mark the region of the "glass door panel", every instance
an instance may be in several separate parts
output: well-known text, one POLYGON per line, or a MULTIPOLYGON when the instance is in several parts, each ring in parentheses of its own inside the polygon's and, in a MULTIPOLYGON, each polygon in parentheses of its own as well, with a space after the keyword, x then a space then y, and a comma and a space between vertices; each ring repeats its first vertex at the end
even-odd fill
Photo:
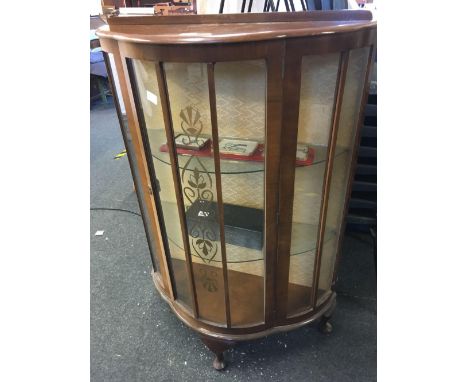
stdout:
MULTIPOLYGON (((222 263, 219 220, 217 202, 216 175, 214 171, 214 160, 211 154, 212 132, 207 73, 207 65, 200 63, 164 63, 164 70, 166 77, 174 134, 174 143, 178 150, 179 173, 182 190, 186 224, 192 264, 192 269, 199 314, 200 318, 216 323, 225 323, 226 319, 224 285, 222 263), (209 156, 202 157, 198 156, 205 153, 209 156)), ((158 152, 164 151, 162 146, 158 152)))
MULTIPOLYGON (((178 164, 178 175, 182 190, 183 218, 186 229, 199 317, 215 324, 225 324, 229 313, 231 326, 246 326, 264 322, 264 174, 266 91, 266 64, 264 60, 216 63, 214 73, 220 172, 216 172, 214 153, 207 64, 197 63, 164 63, 163 68, 165 76, 178 164), (224 229, 226 262, 223 266, 221 238, 221 221, 224 229), (222 220, 218 210, 218 192, 222 195, 223 211, 222 220), (230 313, 225 309, 228 299, 230 313), (220 191, 216 189, 219 176, 220 191)), ((160 188, 159 193, 178 299, 191 308, 191 293, 185 254, 183 231, 180 220, 171 160, 166 134, 156 73, 156 63, 136 60, 132 60, 154 168, 160 188)))
MULTIPOLYGON (((111 53, 104 53, 104 56, 108 58, 109 65, 108 72, 114 98, 114 102, 119 120, 119 122, 123 135, 128 143, 126 146, 127 155, 131 168, 132 176, 136 192, 140 201, 144 201, 143 184, 142 177, 137 165, 137 155, 133 146, 131 133, 129 127, 119 83, 114 55, 111 53)), ((153 261, 153 267, 155 271, 161 274, 161 268, 157 254, 158 246, 155 235, 151 234, 146 236, 149 244, 153 261)), ((148 230, 151 220, 151 213, 146 203, 142 202, 139 205, 144 223, 148 230)))
POLYGON ((231 320, 233 326, 244 326, 264 322, 264 203, 264 171, 265 167, 264 156, 266 100, 266 64, 264 60, 219 62, 215 66, 215 79, 217 112, 221 157, 221 179, 224 208, 224 227, 226 234, 226 248, 231 320))
MULTIPOLYGON (((347 190, 347 181, 350 175, 352 160, 352 153, 357 131, 359 114, 364 85, 369 54, 369 46, 350 51, 349 60, 337 136, 336 151, 344 154, 335 156, 329 194, 328 208, 326 218, 326 230, 340 233, 341 228, 347 190)), ((322 250, 318 290, 318 297, 317 304, 323 302, 328 296, 331 287, 333 272, 339 244, 339 237, 337 234, 322 250)))
POLYGON ((149 143, 155 175, 159 184, 159 197, 161 204, 162 219, 167 237, 171 265, 175 285, 173 285, 176 295, 176 299, 191 310, 192 302, 189 281, 186 270, 185 250, 182 238, 182 232, 177 205, 173 175, 171 169, 171 161, 168 155, 165 162, 158 159, 158 154, 162 146, 166 144, 166 136, 156 71, 156 62, 137 60, 131 60, 138 93, 134 95, 140 99, 136 104, 140 106, 143 116, 143 123, 142 130, 146 132, 149 143))
MULTIPOLYGON (((289 279, 288 286, 288 315, 294 315, 311 307, 314 272, 317 250, 317 243, 320 214, 323 196, 323 185, 328 153, 333 114, 333 110, 340 56, 337 52, 336 54, 305 56, 302 60, 301 89, 300 96, 298 128, 298 139, 296 161, 291 239, 289 279)), ((325 242, 331 241, 336 236, 336 232, 331 229, 325 232, 325 242)))

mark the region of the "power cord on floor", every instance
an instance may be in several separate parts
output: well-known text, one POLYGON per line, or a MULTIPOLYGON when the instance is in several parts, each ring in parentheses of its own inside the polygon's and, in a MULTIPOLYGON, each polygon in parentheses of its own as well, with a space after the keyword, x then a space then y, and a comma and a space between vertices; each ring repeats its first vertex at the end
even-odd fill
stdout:
POLYGON ((90 208, 90 210, 96 210, 113 211, 117 211, 130 213, 141 217, 141 214, 138 213, 133 211, 124 209, 117 208, 113 208, 97 207, 93 207, 95 208, 90 208))

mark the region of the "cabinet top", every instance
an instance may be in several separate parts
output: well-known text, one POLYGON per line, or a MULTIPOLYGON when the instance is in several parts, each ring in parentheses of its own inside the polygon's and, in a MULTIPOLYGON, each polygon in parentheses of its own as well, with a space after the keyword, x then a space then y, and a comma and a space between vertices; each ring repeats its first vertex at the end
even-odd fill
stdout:
POLYGON ((284 13, 257 13, 206 15, 161 16, 128 16, 124 15, 112 16, 108 17, 108 24, 97 30, 97 35, 102 38, 108 38, 137 43, 170 44, 193 44, 230 43, 279 39, 349 32, 376 27, 376 21, 372 20, 372 13, 368 11, 353 10, 337 11, 296 12, 284 13))

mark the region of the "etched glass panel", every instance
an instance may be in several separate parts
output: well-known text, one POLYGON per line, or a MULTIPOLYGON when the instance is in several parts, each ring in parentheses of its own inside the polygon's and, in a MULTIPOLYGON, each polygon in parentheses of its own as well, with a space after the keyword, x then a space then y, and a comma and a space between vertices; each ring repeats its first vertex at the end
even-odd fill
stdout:
POLYGON ((226 319, 223 274, 222 267, 219 220, 217 202, 216 178, 214 172, 214 161, 211 148, 212 136, 207 74, 207 65, 199 63, 164 63, 164 69, 166 76, 174 133, 174 140, 177 147, 179 162, 179 172, 182 189, 186 223, 192 263, 193 274, 200 318, 216 323, 225 323, 226 319))

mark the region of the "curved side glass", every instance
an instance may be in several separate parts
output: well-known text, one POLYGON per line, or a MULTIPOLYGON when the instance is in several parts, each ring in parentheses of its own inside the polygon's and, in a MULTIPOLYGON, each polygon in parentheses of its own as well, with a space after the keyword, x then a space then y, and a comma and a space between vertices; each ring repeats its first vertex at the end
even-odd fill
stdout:
MULTIPOLYGON (((369 47, 351 50, 350 53, 338 130, 337 141, 337 149, 346 150, 346 154, 334 159, 329 195, 328 208, 326 214, 326 229, 339 233, 342 228, 342 220, 345 204, 347 189, 347 185, 350 174, 352 162, 352 153, 358 127, 358 121, 365 81, 369 51, 369 47)), ((318 290, 318 297, 317 304, 323 302, 331 292, 330 292, 339 241, 338 234, 334 239, 324 246, 322 251, 318 290)))
MULTIPOLYGON (((185 252, 182 239, 182 233, 175 195, 174 181, 170 165, 164 164, 153 158, 153 163, 156 179, 159 185, 159 197, 161 204, 164 226, 168 240, 169 254, 168 260, 172 269, 175 284, 173 288, 176 294, 176 299, 190 310, 192 309, 192 303, 186 267, 185 252)), ((158 152, 159 148, 166 142, 165 128, 156 73, 155 62, 132 59, 132 64, 137 87, 139 100, 136 104, 141 107, 145 125, 147 134, 151 153, 158 152)))
MULTIPOLYGON (((116 68, 114 55, 111 53, 104 53, 107 55, 109 62, 110 70, 108 74, 113 84, 113 92, 114 102, 124 140, 127 142, 126 146, 127 154, 131 168, 133 180, 135 187, 135 191, 138 195, 138 199, 143 202, 139 204, 142 216, 146 229, 150 229, 150 213, 144 201, 143 189, 143 185, 139 170, 138 169, 136 155, 129 128, 124 106, 122 95, 120 90, 119 81, 116 68)), ((160 273, 160 266, 159 259, 157 255, 157 246, 155 237, 150 231, 147 236, 153 260, 153 266, 156 272, 160 273)))
MULTIPOLYGON (((293 315, 310 308, 312 297, 312 287, 314 275, 314 267, 317 249, 316 245, 323 194, 323 182, 327 162, 328 148, 332 124, 334 99, 336 88, 340 57, 339 53, 335 54, 304 56, 302 60, 301 86, 299 110, 298 128, 297 165, 295 172, 293 211, 288 290, 288 315, 293 315), (300 160, 308 160, 312 162, 307 165, 299 166, 300 160), (296 251, 299 247, 303 251, 296 251)), ((325 232, 325 243, 330 242, 336 236, 336 232, 331 229, 325 232)), ((338 150, 335 155, 342 156, 343 152, 338 150)))

